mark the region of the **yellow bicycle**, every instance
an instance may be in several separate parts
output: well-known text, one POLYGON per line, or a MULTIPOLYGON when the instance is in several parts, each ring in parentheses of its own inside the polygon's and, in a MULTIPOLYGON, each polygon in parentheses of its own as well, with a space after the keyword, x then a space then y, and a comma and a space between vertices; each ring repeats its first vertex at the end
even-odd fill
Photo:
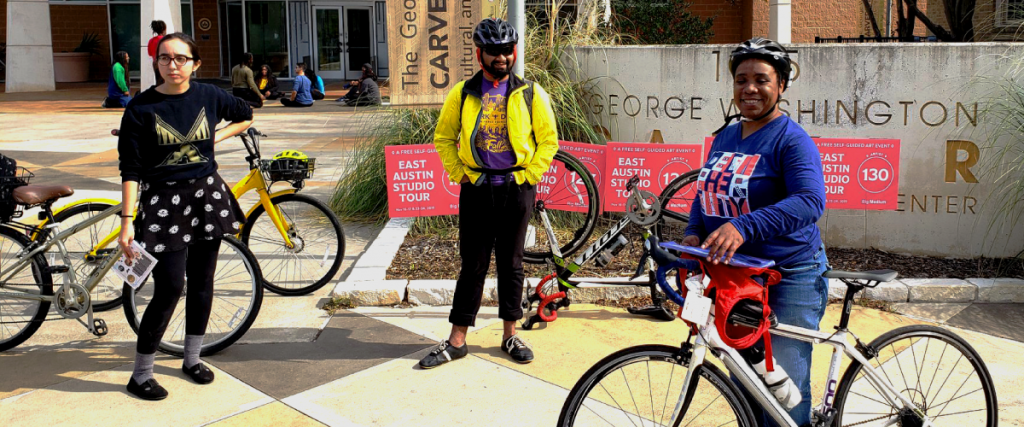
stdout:
MULTIPOLYGON (((340 220, 325 204, 315 198, 298 193, 315 170, 315 160, 294 152, 272 159, 262 160, 259 148, 259 138, 266 136, 253 128, 239 135, 248 152, 249 173, 231 189, 236 200, 252 190, 259 196, 259 202, 248 209, 245 225, 237 236, 255 256, 263 272, 265 288, 280 295, 305 295, 323 287, 337 274, 345 253, 345 240, 340 220), (270 192, 276 182, 289 182, 292 188, 270 192)), ((72 259, 76 275, 83 277, 117 251, 117 240, 120 230, 119 217, 111 216, 95 223, 87 229, 70 236, 65 242, 72 259)), ((53 214, 55 222, 74 224, 93 218, 119 202, 108 199, 86 199, 63 207, 53 214)), ((92 292, 93 307, 98 311, 109 310, 121 304, 122 283, 113 275, 104 278, 92 292)), ((45 221, 32 238, 36 240, 45 239, 45 221)))

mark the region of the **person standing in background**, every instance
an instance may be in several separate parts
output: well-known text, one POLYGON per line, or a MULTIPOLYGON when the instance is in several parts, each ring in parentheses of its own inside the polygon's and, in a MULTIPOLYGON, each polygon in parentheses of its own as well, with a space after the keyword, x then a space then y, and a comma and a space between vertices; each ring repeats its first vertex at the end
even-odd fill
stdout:
POLYGON ((163 83, 162 77, 155 62, 155 59, 157 55, 157 47, 160 41, 166 34, 166 23, 161 20, 155 20, 151 22, 151 29, 155 35, 149 40, 147 47, 148 55, 154 71, 154 75, 156 80, 156 84, 159 85, 163 83))

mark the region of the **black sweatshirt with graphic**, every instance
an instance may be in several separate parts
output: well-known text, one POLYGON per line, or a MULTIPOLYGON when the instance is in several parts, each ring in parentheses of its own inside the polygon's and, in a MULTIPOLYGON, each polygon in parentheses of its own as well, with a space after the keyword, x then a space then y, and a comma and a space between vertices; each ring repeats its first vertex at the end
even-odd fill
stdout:
POLYGON ((216 127, 221 121, 240 122, 252 119, 252 109, 242 100, 213 85, 192 82, 185 93, 177 95, 165 95, 151 88, 132 99, 125 110, 119 130, 118 153, 122 182, 128 181, 161 182, 204 177, 218 170, 214 157, 214 140, 216 127))

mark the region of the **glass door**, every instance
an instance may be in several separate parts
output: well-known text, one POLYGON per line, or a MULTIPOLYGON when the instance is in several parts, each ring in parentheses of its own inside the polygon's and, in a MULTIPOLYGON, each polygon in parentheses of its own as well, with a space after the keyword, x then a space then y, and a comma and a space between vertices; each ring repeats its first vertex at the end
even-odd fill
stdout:
POLYGON ((368 63, 372 64, 374 46, 373 41, 374 32, 371 7, 345 7, 345 38, 347 42, 342 43, 347 57, 346 80, 358 79, 361 75, 362 65, 368 63))
POLYGON ((343 7, 314 7, 315 25, 314 37, 315 51, 315 67, 316 74, 325 79, 345 79, 344 48, 342 19, 343 13, 343 7))

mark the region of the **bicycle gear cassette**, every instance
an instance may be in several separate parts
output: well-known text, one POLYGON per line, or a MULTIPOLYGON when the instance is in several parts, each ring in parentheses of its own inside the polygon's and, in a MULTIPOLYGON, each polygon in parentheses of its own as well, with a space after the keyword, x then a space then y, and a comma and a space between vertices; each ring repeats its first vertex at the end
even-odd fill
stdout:
POLYGON ((626 207, 626 214, 630 221, 638 225, 643 226, 653 225, 660 218, 661 208, 658 198, 654 193, 643 190, 636 190, 642 199, 643 205, 639 204, 634 197, 628 197, 626 207))
POLYGON ((73 285, 67 285, 60 290, 54 298, 54 302, 57 311, 62 317, 70 319, 76 319, 87 313, 91 303, 91 298, 88 290, 82 286, 77 284, 73 285))

